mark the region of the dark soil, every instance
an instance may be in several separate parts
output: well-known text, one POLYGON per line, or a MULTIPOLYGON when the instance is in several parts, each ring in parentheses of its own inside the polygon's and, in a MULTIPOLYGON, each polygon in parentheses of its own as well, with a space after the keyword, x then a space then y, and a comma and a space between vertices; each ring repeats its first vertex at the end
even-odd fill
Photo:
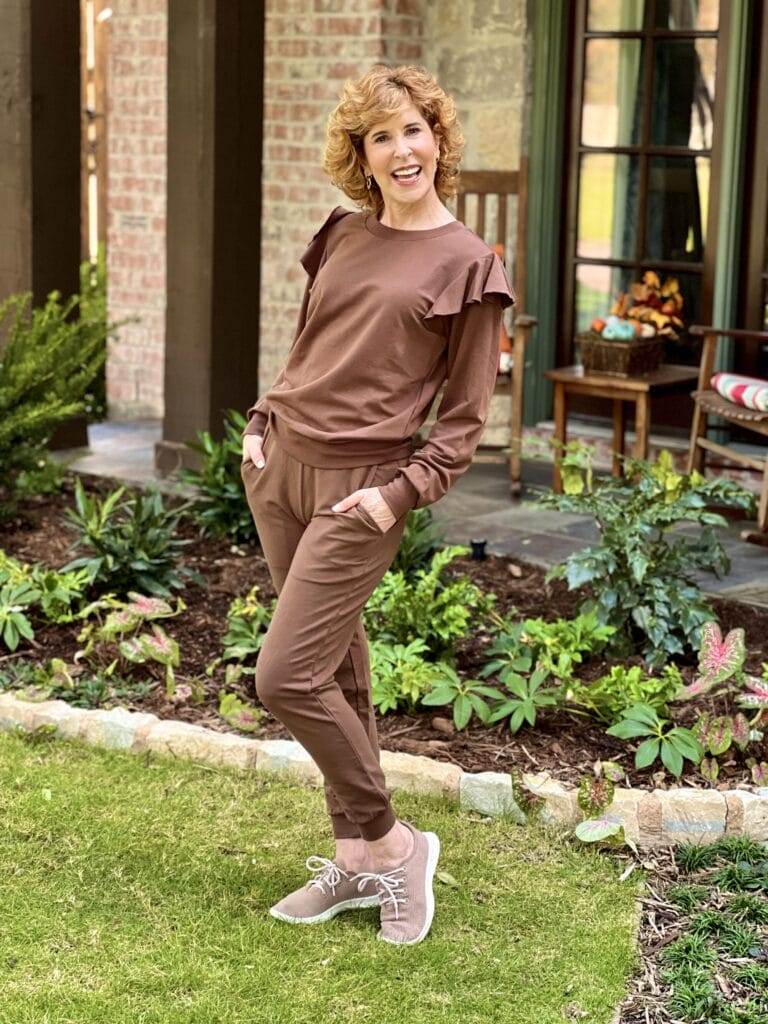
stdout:
MULTIPOLYGON (((520 769, 533 772, 546 770, 564 782, 577 783, 597 760, 617 760, 628 773, 629 784, 642 788, 670 785, 708 786, 688 760, 680 781, 665 772, 634 769, 634 744, 605 735, 605 726, 582 715, 561 710, 539 714, 535 728, 525 727, 513 735, 505 722, 489 728, 476 723, 455 734, 448 716, 429 708, 414 715, 390 714, 377 718, 382 748, 425 755, 455 763, 468 771, 520 769)), ((182 593, 188 609, 167 626, 180 645, 183 662, 178 677, 202 677, 209 662, 219 655, 227 611, 232 598, 258 583, 262 600, 268 603, 275 594, 265 561, 257 546, 238 548, 219 540, 201 539, 190 524, 182 532, 191 541, 184 561, 205 577, 206 587, 190 585, 182 593)), ((455 559, 449 572, 467 575, 484 590, 496 593, 498 613, 522 618, 540 616, 547 620, 575 616, 582 594, 568 591, 563 582, 544 583, 544 570, 506 557, 490 556, 484 560, 455 559)), ((57 569, 74 556, 67 548, 72 538, 61 511, 72 503, 72 488, 69 482, 59 496, 28 500, 22 516, 0 526, 0 549, 24 561, 40 561, 57 569)), ((762 662, 768 661, 768 610, 731 601, 715 600, 712 604, 724 633, 735 626, 745 626, 748 648, 747 670, 759 675, 762 662)), ((162 718, 175 718, 230 732, 217 712, 220 681, 206 679, 206 700, 200 705, 169 702, 160 684, 146 697, 125 704, 135 710, 151 711, 162 718)), ((42 626, 36 629, 35 642, 18 656, 43 661, 57 656, 71 663, 78 646, 75 626, 42 626)), ((735 748, 722 757, 717 787, 722 789, 751 783, 744 756, 735 748)), ((459 648, 458 673, 474 677, 485 660, 486 635, 478 631, 459 648)), ((704 707, 719 715, 727 709, 722 701, 703 700, 673 706, 675 724, 690 726, 704 707)), ((596 657, 581 667, 580 676, 588 681, 605 674, 614 662, 596 657)), ((268 714, 257 736, 287 739, 290 734, 268 714)), ((750 744, 746 753, 760 760, 768 760, 768 739, 761 746, 750 744)), ((90 478, 89 487, 104 492, 115 484, 90 478)), ((693 679, 693 662, 680 666, 687 681, 693 679)), ((242 695, 255 700, 251 676, 242 695)), ((0 670, 18 659, 0 656, 0 670)))

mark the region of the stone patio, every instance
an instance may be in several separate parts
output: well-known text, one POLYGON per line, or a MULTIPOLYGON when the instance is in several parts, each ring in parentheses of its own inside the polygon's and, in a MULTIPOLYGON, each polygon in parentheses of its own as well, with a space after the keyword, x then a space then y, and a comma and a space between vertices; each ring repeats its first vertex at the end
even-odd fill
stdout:
MULTIPOLYGON (((522 500, 512 501, 508 495, 507 466, 497 457, 490 457, 481 451, 468 471, 433 509, 436 520, 442 525, 447 543, 469 544, 470 539, 486 539, 488 553, 506 555, 549 568, 578 548, 598 539, 592 520, 541 508, 536 504, 535 497, 551 485, 551 464, 541 461, 525 461, 523 470, 524 490, 522 500)), ((153 465, 154 444, 161 438, 161 423, 154 420, 107 422, 89 426, 90 448, 57 453, 78 472, 113 477, 132 483, 154 483, 164 491, 178 493, 187 490, 175 480, 156 480, 153 465)), ((701 575, 701 586, 707 592, 768 608, 768 549, 743 542, 738 535, 744 523, 734 520, 723 532, 723 541, 732 563, 731 573, 720 581, 709 575, 701 575)))

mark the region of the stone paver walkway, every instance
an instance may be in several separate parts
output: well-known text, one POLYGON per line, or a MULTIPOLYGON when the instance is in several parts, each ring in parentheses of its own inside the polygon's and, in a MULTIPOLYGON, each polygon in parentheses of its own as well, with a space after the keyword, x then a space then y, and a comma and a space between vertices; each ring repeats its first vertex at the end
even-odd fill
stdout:
MULTIPOLYGON (((582 546, 597 541, 597 531, 590 519, 541 508, 535 502, 536 495, 551 485, 551 466, 543 462, 525 461, 523 475, 525 486, 522 500, 512 502, 508 493, 507 467, 500 461, 489 462, 481 452, 471 467, 442 500, 433 507, 435 518, 442 525, 447 543, 469 545, 470 539, 487 539, 487 552, 513 557, 546 567, 551 566, 582 546)), ((90 449, 60 453, 77 472, 113 477, 135 483, 154 482, 164 490, 180 491, 180 485, 170 480, 160 481, 155 478, 153 467, 154 443, 161 439, 161 424, 154 420, 102 423, 89 427, 90 449)), ((738 535, 743 523, 734 521, 723 532, 723 541, 732 563, 731 573, 721 580, 709 575, 701 575, 701 585, 706 592, 768 607, 768 549, 743 542, 738 535)))

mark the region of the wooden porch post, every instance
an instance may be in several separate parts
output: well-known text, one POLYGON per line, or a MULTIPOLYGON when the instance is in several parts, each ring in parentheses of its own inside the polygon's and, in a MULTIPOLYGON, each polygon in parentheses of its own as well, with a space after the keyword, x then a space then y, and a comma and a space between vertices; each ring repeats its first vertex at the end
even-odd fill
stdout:
POLYGON ((169 0, 168 99, 167 307, 166 317, 165 410, 162 441, 156 446, 155 466, 162 475, 189 461, 184 442, 193 439, 197 430, 206 429, 221 437, 223 412, 231 406, 244 411, 257 394, 260 272, 261 167, 263 99, 263 5, 246 0, 169 0))
POLYGON ((42 304, 50 291, 57 288, 65 297, 79 290, 80 232, 80 25, 78 4, 51 4, 43 0, 1 0, 0 5, 0 76, 4 114, 0 122, 0 299, 19 291, 32 291, 34 305, 42 304))

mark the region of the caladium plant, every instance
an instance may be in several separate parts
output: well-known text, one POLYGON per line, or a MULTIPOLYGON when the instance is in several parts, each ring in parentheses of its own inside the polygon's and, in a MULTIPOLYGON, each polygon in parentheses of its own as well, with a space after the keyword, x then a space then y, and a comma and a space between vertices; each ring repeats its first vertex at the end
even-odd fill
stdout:
POLYGON ((623 768, 614 762, 598 762, 593 765, 594 777, 584 776, 581 780, 577 797, 578 806, 588 817, 577 825, 574 831, 576 836, 584 842, 607 842, 611 846, 625 842, 634 847, 626 838, 622 823, 607 814, 607 808, 613 803, 616 782, 620 781, 625 775, 623 768))
MULTIPOLYGON (((743 628, 731 629, 723 639, 719 625, 715 622, 707 622, 702 631, 702 641, 698 659, 699 675, 690 685, 681 688, 674 696, 673 700, 688 700, 706 693, 714 695, 718 686, 730 683, 745 687, 747 692, 740 693, 736 698, 737 705, 744 708, 757 709, 757 713, 749 722, 744 715, 724 716, 715 729, 723 734, 719 742, 713 733, 714 746, 725 741, 725 721, 729 721, 732 738, 743 748, 749 741, 762 739, 763 733, 756 726, 764 711, 768 710, 768 671, 760 678, 744 673, 743 666, 746 657, 745 634, 743 628)), ((723 753, 730 744, 730 735, 720 751, 709 746, 711 754, 723 753)))
POLYGON ((169 698, 174 694, 175 686, 174 668, 179 666, 180 657, 178 643, 172 638, 168 636, 162 628, 155 623, 152 623, 152 633, 146 633, 123 640, 118 645, 120 653, 125 659, 133 663, 143 664, 149 661, 155 662, 165 667, 165 677, 166 693, 169 698))

